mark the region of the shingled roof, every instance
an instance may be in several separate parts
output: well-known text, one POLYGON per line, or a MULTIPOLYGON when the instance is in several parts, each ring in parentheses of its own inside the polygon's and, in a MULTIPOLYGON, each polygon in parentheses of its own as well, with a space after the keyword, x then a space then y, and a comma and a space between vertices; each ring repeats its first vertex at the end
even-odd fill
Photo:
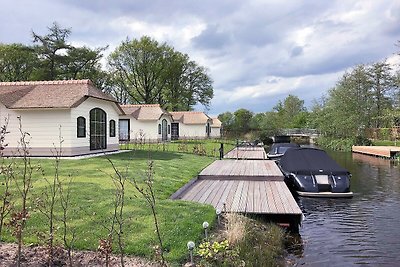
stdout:
POLYGON ((185 111, 181 112, 170 112, 170 113, 172 116, 174 121, 178 121, 184 124, 206 124, 210 119, 206 114, 202 112, 190 111, 185 111))
POLYGON ((71 108, 76 107, 79 105, 89 97, 110 101, 116 103, 118 108, 122 111, 116 99, 96 88, 90 80, 61 80, 59 81, 39 81, 17 82, 0 82, 0 102, 9 109, 20 109, 43 108, 71 108))
POLYGON ((220 120, 217 118, 212 118, 212 122, 211 127, 214 128, 220 128, 222 124, 220 120))
POLYGON ((134 118, 138 120, 151 121, 157 120, 164 114, 168 116, 170 116, 170 114, 166 111, 158 104, 140 104, 136 105, 123 105, 120 107, 124 110, 125 114, 133 116, 134 118))

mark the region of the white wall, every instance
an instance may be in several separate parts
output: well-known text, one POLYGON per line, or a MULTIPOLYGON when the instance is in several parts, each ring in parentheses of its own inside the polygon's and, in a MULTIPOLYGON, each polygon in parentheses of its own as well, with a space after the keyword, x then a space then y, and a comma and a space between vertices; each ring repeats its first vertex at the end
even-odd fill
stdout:
MULTIPOLYGON (((118 118, 121 119, 130 119, 130 140, 138 140, 142 139, 143 141, 150 142, 160 141, 163 135, 158 133, 158 124, 161 124, 163 119, 167 119, 167 128, 171 126, 171 117, 166 115, 162 115, 159 120, 155 121, 145 121, 141 120, 141 121, 137 120, 131 116, 127 115, 123 115, 118 118)), ((171 132, 167 132, 168 140, 172 139, 171 138, 171 132)))
POLYGON ((70 109, 64 109, 45 110, 41 109, 21 110, 10 110, 0 103, 0 116, 1 120, 0 124, 4 126, 5 118, 9 118, 9 121, 7 129, 9 132, 6 136, 6 142, 9 148, 17 148, 19 145, 21 134, 19 130, 19 116, 21 120, 22 131, 29 133, 27 140, 29 142, 29 146, 33 148, 48 148, 48 151, 55 146, 59 147, 60 139, 59 137, 61 133, 63 140, 63 146, 71 146, 72 142, 70 132, 72 126, 70 123, 70 109))
POLYGON ((118 131, 119 127, 118 125, 119 121, 119 111, 115 103, 108 101, 93 98, 89 98, 87 99, 77 107, 71 109, 70 124, 73 126, 70 131, 72 143, 74 147, 78 147, 83 148, 88 152, 90 152, 90 110, 94 108, 99 108, 105 111, 107 123, 106 127, 107 137, 107 150, 114 150, 118 148, 119 142, 119 135, 118 131), (86 119, 86 138, 77 138, 77 118, 81 116, 86 119), (115 137, 110 137, 110 120, 115 120, 115 137))
POLYGON ((16 148, 19 147, 19 142, 21 135, 19 132, 19 122, 18 117, 21 117, 22 130, 29 133, 29 142, 30 152, 32 156, 53 156, 54 146, 59 147, 60 141, 60 135, 63 140, 62 145, 63 151, 63 155, 67 156, 71 155, 92 153, 97 151, 90 151, 89 134, 90 126, 89 128, 90 120, 89 114, 90 110, 97 107, 103 109, 107 115, 107 150, 118 150, 118 121, 119 117, 118 110, 115 104, 111 102, 92 98, 89 98, 75 108, 69 109, 40 109, 18 110, 10 110, 0 103, 0 125, 4 125, 4 118, 9 117, 9 123, 7 129, 10 133, 6 135, 6 142, 8 146, 4 153, 6 155, 10 155, 15 152, 16 148), (77 138, 77 117, 84 116, 86 120, 86 132, 87 136, 84 138, 77 138), (109 137, 109 122, 112 118, 116 123, 116 137, 109 137))
POLYGON ((211 131, 210 136, 212 138, 219 138, 221 137, 220 130, 222 128, 216 127, 211 127, 211 131))
POLYGON ((201 138, 207 138, 206 128, 206 124, 187 124, 179 123, 179 139, 201 138))

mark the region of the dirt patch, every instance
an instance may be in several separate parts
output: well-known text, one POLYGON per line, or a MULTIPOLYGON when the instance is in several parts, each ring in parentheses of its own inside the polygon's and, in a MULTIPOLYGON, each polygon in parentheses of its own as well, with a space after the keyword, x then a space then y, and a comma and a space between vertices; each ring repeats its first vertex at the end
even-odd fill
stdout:
MULTIPOLYGON (((22 266, 47 266, 47 251, 46 247, 40 246, 28 246, 23 248, 23 253, 22 266)), ((73 251, 73 266, 105 266, 105 258, 100 255, 99 253, 91 251, 73 251)), ((0 243, 0 267, 16 266, 16 257, 17 245, 8 243, 0 243)), ((159 264, 136 257, 124 257, 125 261, 125 266, 130 267, 147 267, 160 266, 159 264)), ((62 249, 56 249, 54 259, 54 266, 67 266, 68 260, 67 252, 62 249)), ((110 262, 110 266, 120 266, 120 260, 118 256, 112 255, 110 262)))

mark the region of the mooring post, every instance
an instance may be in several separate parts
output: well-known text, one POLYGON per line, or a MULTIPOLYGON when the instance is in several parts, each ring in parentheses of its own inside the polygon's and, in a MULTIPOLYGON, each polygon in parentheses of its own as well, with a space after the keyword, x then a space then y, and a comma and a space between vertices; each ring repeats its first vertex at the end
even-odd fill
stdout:
POLYGON ((224 155, 224 150, 223 143, 220 143, 220 147, 219 151, 220 155, 219 153, 219 158, 220 160, 223 159, 224 155))

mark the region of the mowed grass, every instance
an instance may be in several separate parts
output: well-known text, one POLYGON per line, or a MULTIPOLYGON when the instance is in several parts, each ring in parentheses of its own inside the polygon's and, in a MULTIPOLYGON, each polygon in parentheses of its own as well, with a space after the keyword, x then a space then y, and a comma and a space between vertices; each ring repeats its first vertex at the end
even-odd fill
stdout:
POLYGON ((222 142, 224 147, 224 155, 231 150, 236 146, 236 141, 231 140, 219 139, 195 139, 193 140, 178 140, 169 142, 159 143, 142 143, 138 140, 133 140, 128 144, 123 144, 119 147, 122 149, 130 149, 152 151, 159 151, 176 152, 183 153, 198 154, 216 158, 219 158, 219 150, 222 142))
MULTIPOLYGON (((187 257, 187 250, 186 245, 189 240, 200 240, 203 234, 202 223, 206 221, 213 223, 215 219, 215 212, 213 207, 190 202, 172 200, 168 199, 174 192, 198 174, 201 170, 212 162, 214 158, 174 152, 133 151, 108 156, 119 170, 140 181, 144 180, 149 158, 153 161, 154 171, 154 188, 157 199, 156 207, 166 254, 166 259, 170 262, 180 262, 187 257)), ((114 171, 105 157, 97 157, 88 159, 72 160, 62 160, 60 166, 61 178, 66 184, 71 174, 73 180, 71 186, 71 209, 69 210, 71 218, 71 226, 76 230, 76 237, 75 248, 83 250, 97 250, 99 239, 107 237, 106 227, 110 227, 113 208, 114 188, 110 175, 114 175, 114 171)), ((146 202, 136 190, 133 185, 128 183, 126 187, 126 195, 124 215, 125 219, 124 233, 126 253, 149 258, 154 257, 154 247, 158 244, 156 237, 152 214, 150 209, 146 202)), ((47 184, 46 179, 51 180, 54 175, 54 159, 32 159, 32 164, 39 164, 44 171, 44 175, 35 172, 33 186, 29 202, 31 216, 28 220, 24 239, 25 243, 41 244, 45 241, 40 239, 38 233, 45 233, 48 229, 45 217, 35 207, 35 199, 41 198, 47 184)), ((4 241, 15 242, 15 238, 10 234, 10 229, 6 228, 4 241)), ((56 234, 57 242, 61 243, 62 232, 61 223, 57 222, 58 229, 56 234)), ((61 208, 57 202, 56 215, 61 217, 61 208)), ((17 194, 14 190, 13 195, 15 201, 17 194)))

